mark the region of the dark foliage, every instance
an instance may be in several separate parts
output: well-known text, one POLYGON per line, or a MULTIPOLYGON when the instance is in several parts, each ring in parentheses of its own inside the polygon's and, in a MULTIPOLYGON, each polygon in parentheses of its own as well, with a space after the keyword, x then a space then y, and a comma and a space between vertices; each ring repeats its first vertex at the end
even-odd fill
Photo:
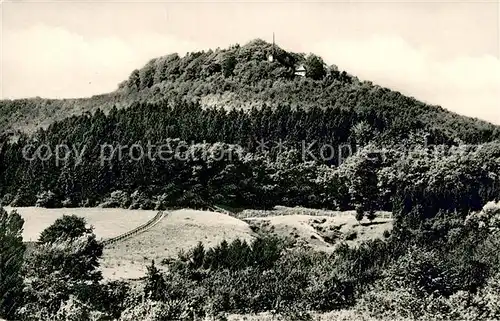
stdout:
POLYGON ((73 215, 63 215, 62 217, 57 219, 51 226, 42 231, 38 240, 40 244, 53 243, 68 240, 72 240, 85 235, 85 234, 93 232, 91 228, 90 229, 86 227, 86 222, 84 218, 73 215))
POLYGON ((23 258, 25 250, 25 246, 22 239, 22 233, 24 221, 18 213, 14 211, 9 213, 0 206, 0 317, 8 319, 13 319, 18 308, 22 306, 23 302, 22 290, 23 288, 23 279, 21 274, 21 270, 23 263, 23 258))

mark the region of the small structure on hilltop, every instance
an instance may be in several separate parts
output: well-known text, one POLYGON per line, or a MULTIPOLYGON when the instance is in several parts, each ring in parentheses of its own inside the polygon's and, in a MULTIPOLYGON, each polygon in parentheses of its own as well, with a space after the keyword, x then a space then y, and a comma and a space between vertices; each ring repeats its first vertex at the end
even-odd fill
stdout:
POLYGON ((275 36, 273 31, 273 40, 272 49, 271 53, 267 56, 269 62, 273 62, 274 61, 275 49, 275 36))
POLYGON ((298 65, 295 69, 295 75, 305 77, 306 75, 306 70, 303 64, 298 65))
MULTIPOLYGON (((302 64, 300 64, 295 67, 294 75, 299 76, 305 77, 306 75, 306 69, 304 65, 302 64)), ((271 51, 272 52, 267 55, 267 59, 269 62, 273 62, 275 59, 275 52, 276 54, 275 47, 275 35, 273 31, 273 39, 271 51)))

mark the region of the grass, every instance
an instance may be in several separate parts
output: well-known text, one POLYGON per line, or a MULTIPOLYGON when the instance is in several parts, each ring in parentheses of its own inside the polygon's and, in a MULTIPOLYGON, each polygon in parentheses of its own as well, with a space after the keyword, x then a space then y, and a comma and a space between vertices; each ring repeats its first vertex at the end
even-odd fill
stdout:
MULTIPOLYGON (((385 237, 383 232, 392 230, 392 219, 378 218, 370 222, 366 219, 360 222, 355 219, 353 211, 339 212, 327 211, 322 217, 320 210, 301 209, 294 213, 292 208, 286 208, 286 214, 271 216, 262 216, 244 219, 256 230, 257 230, 283 237, 291 237, 296 240, 298 245, 309 247, 315 250, 328 252, 333 250, 340 241, 343 241, 350 245, 355 245, 362 241, 385 237)), ((279 214, 279 210, 265 212, 268 214, 279 214)))
MULTIPOLYGON (((188 251, 200 241, 207 247, 217 245, 224 239, 231 241, 237 238, 249 241, 257 234, 251 229, 256 227, 262 232, 296 239, 298 243, 318 251, 331 251, 339 240, 343 240, 350 244, 355 244, 364 239, 383 238, 383 231, 392 229, 392 220, 378 218, 370 225, 367 221, 360 224, 355 220, 352 212, 323 211, 310 209, 277 207, 274 211, 266 211, 266 217, 250 218, 243 220, 224 214, 206 211, 180 210, 169 212, 165 218, 149 230, 133 237, 105 248, 101 266, 105 279, 136 279, 145 275, 147 265, 154 259, 159 266, 163 259, 176 257, 179 251, 188 251), (355 239, 349 240, 349 235, 356 235, 355 239)), ((88 223, 94 226, 98 238, 110 238, 131 230, 153 218, 157 212, 153 211, 95 208, 47 209, 34 207, 16 208, 25 220, 23 235, 25 241, 36 240, 43 230, 64 214, 73 214, 87 218, 88 223)), ((244 210, 248 213, 257 213, 257 211, 244 210)))
POLYGON ((252 218, 241 220, 234 217, 216 212, 189 210, 185 209, 171 212, 161 221, 153 227, 145 232, 124 241, 111 245, 105 249, 103 259, 102 268, 104 276, 109 279, 136 278, 144 277, 147 267, 153 259, 160 266, 163 259, 177 257, 179 251, 187 251, 193 248, 200 240, 207 248, 218 244, 224 239, 231 241, 238 238, 250 241, 256 234, 255 230, 284 237, 292 237, 298 241, 298 245, 302 245, 320 251, 332 251, 341 239, 352 246, 363 240, 382 238, 384 231, 392 229, 392 220, 380 218, 375 219, 373 223, 356 221, 352 212, 335 212, 335 215, 325 216, 293 214, 268 217, 252 218), (355 239, 348 240, 352 235, 356 235, 355 239))
POLYGON ((89 224, 94 226, 94 231, 97 237, 104 239, 114 237, 133 229, 138 226, 148 221, 156 215, 158 211, 129 210, 121 209, 87 208, 74 208, 48 209, 36 207, 26 207, 14 208, 6 207, 6 210, 16 209, 25 221, 24 226, 23 237, 24 241, 36 241, 42 231, 53 223, 57 218, 61 217, 65 214, 73 214, 85 218, 89 224))
POLYGON ((207 247, 215 246, 224 239, 231 241, 238 238, 250 241, 255 235, 247 223, 230 216, 215 212, 191 210, 184 209, 171 212, 161 221, 153 227, 145 232, 126 240, 107 247, 104 252, 102 267, 104 276, 109 279, 132 278, 138 278, 144 276, 146 269, 146 265, 150 264, 152 259, 159 264, 163 259, 177 257, 179 251, 187 251, 194 247, 200 241, 207 247))

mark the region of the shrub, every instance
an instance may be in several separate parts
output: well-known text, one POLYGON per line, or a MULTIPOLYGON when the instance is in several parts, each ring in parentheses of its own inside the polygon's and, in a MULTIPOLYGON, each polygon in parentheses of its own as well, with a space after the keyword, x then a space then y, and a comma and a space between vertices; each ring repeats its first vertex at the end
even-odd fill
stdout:
POLYGON ((93 311, 90 306, 83 303, 77 299, 73 296, 70 296, 70 298, 62 304, 60 308, 55 315, 54 321, 100 321, 109 320, 109 317, 102 313, 97 311, 93 311))
POLYGON ((9 206, 12 202, 14 199, 13 195, 9 193, 8 193, 4 195, 0 201, 0 206, 9 206))
POLYGON ((395 282, 398 286, 410 289, 420 296, 426 296, 433 294, 448 296, 454 293, 455 289, 453 282, 453 272, 448 269, 442 259, 436 251, 425 251, 414 246, 410 251, 397 262, 390 272, 393 276, 395 282))
POLYGON ((116 191, 112 192, 109 198, 105 199, 103 203, 99 205, 100 207, 105 208, 127 208, 130 206, 131 202, 129 195, 126 192, 122 191, 116 191))
POLYGON ((353 230, 351 230, 347 232, 345 236, 345 240, 349 241, 353 241, 353 240, 357 239, 357 231, 353 230))
POLYGON ((313 317, 310 312, 304 311, 296 311, 292 310, 283 313, 279 316, 278 320, 289 321, 314 321, 313 317))
POLYGON ((21 270, 24 260, 25 246, 21 235, 24 223, 22 217, 15 211, 8 213, 0 206, 0 317, 10 318, 14 317, 16 310, 22 302, 22 294, 23 282, 21 270))
POLYGON ((153 260, 150 266, 147 267, 146 283, 145 285, 144 292, 147 298, 149 298, 155 301, 160 301, 165 299, 167 286, 166 285, 165 280, 162 275, 160 271, 157 269, 153 260))
POLYGON ((148 198, 145 194, 138 191, 133 192, 130 197, 131 199, 131 204, 128 209, 136 209, 151 210, 155 208, 155 203, 148 198))
POLYGON ((33 314, 51 319, 56 315, 61 305, 73 296, 86 304, 92 302, 95 297, 99 297, 99 282, 102 278, 99 268, 99 260, 102 254, 103 247, 96 239, 91 228, 86 228, 84 219, 73 216, 63 216, 52 225, 43 231, 39 239, 40 244, 29 257, 25 268, 26 276, 26 285, 24 291, 26 303, 22 312, 29 316, 33 314))
POLYGON ((87 228, 85 219, 81 217, 74 215, 63 215, 62 217, 57 219, 52 225, 43 230, 40 236, 38 241, 41 243, 53 243, 62 240, 68 240, 80 237, 87 233, 92 233, 92 228, 87 228))
POLYGON ((118 319, 127 306, 126 304, 126 300, 131 294, 131 289, 129 285, 126 281, 111 281, 100 286, 98 293, 94 293, 96 305, 99 310, 110 315, 113 319, 118 319))
POLYGON ((173 300, 166 302, 159 302, 151 300, 147 300, 143 302, 132 306, 124 310, 119 320, 120 321, 135 321, 139 320, 150 321, 181 320, 181 317, 185 311, 185 307, 186 305, 184 301, 177 300, 173 300))
POLYGON ((355 217, 357 221, 361 221, 363 218, 365 214, 365 211, 363 206, 358 204, 355 208, 355 217))
MULTIPOLYGON (((79 206, 78 201, 75 199, 70 197, 63 200, 61 204, 63 208, 74 208, 79 206)), ((84 207, 86 206, 81 206, 84 207)))
POLYGON ((58 198, 56 194, 50 191, 45 191, 37 195, 37 199, 36 204, 37 207, 52 208, 58 208, 62 207, 62 204, 58 198))
POLYGON ((370 222, 373 221, 376 217, 376 213, 374 209, 370 209, 370 211, 369 209, 366 215, 366 217, 370 222))

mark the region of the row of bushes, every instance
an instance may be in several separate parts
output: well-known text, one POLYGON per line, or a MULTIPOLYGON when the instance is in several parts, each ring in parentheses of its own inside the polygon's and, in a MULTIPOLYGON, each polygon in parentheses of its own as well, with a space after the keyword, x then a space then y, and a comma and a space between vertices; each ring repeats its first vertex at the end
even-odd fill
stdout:
MULTIPOLYGON (((173 202, 169 201, 168 195, 160 195, 151 198, 145 194, 138 191, 131 194, 123 191, 114 191, 100 203, 93 203, 88 200, 81 202, 76 202, 70 199, 66 199, 62 200, 58 195, 51 191, 44 191, 36 196, 36 202, 27 202, 26 198, 22 198, 18 195, 14 197, 12 194, 6 194, 0 201, 0 206, 22 207, 34 205, 38 207, 49 208, 64 208, 87 207, 118 208, 130 209, 153 210, 164 210, 172 207, 183 206, 183 201, 173 202)), ((190 193, 187 192, 185 206, 195 206, 204 207, 208 205, 202 199, 195 202, 188 200, 190 193)))

